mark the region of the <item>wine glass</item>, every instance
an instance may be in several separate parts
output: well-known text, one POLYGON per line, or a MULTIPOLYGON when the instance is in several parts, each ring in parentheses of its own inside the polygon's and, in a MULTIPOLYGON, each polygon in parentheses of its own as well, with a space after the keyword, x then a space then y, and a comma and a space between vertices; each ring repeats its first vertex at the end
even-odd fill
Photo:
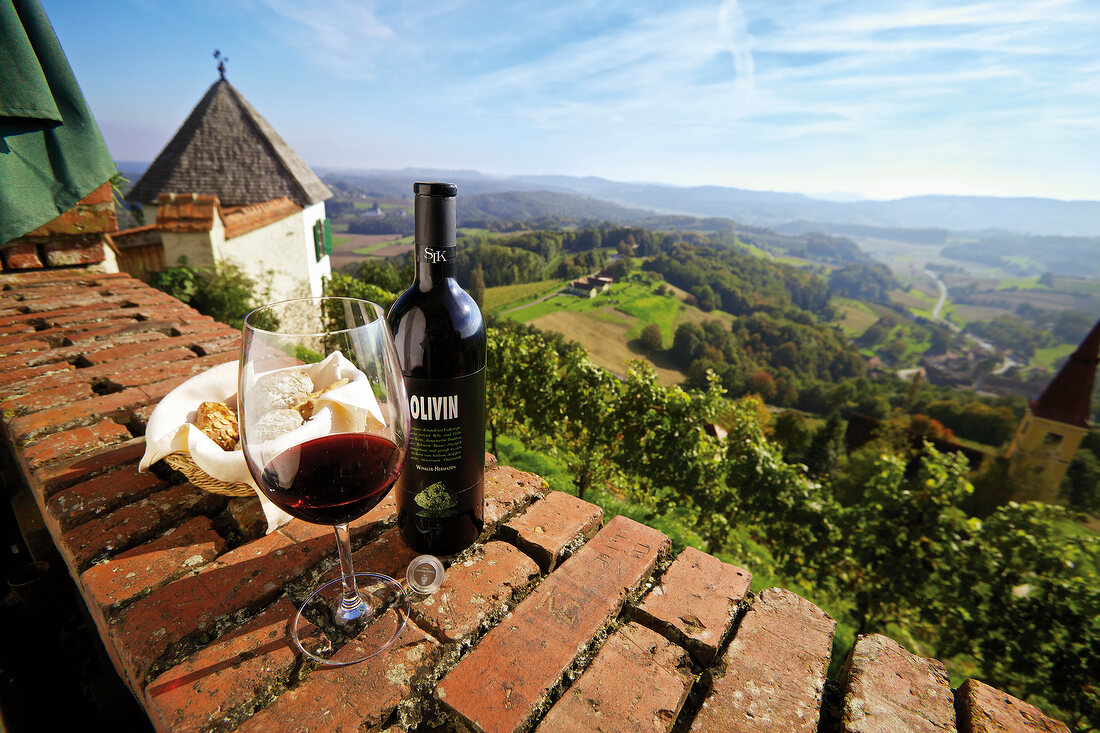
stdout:
POLYGON ((245 317, 238 387, 240 442, 249 470, 263 494, 286 513, 307 522, 335 527, 341 577, 318 586, 300 607, 291 629, 294 642, 305 655, 324 664, 343 665, 359 662, 391 646, 408 619, 408 599, 400 584, 385 574, 354 572, 348 523, 364 515, 385 497, 401 472, 407 450, 410 420, 403 379, 394 344, 381 307, 368 301, 333 297, 282 301, 256 309, 245 317), (357 657, 341 652, 339 660, 326 657, 302 644, 297 630, 304 610, 318 597, 324 599, 338 589, 338 597, 328 602, 332 621, 347 639, 392 613, 393 635, 365 634, 356 640, 357 657))

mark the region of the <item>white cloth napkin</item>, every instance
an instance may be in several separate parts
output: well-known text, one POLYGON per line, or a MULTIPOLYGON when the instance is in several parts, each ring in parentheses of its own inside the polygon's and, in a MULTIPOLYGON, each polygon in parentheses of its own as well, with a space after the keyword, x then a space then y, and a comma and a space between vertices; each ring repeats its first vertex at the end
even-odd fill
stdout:
MULTIPOLYGON (((216 366, 184 382, 162 398, 150 417, 146 429, 146 449, 138 468, 142 471, 171 453, 186 452, 198 467, 214 479, 227 482, 249 484, 256 492, 267 520, 267 532, 273 531, 293 518, 269 501, 256 487, 241 450, 225 451, 193 424, 198 406, 205 401, 220 401, 233 406, 238 386, 239 364, 235 361, 216 366)), ((290 367, 305 370, 318 390, 344 377, 350 381, 325 393, 317 400, 312 417, 300 427, 261 445, 261 466, 284 449, 331 432, 352 432, 383 425, 384 419, 366 376, 339 352, 334 352, 319 363, 290 367)), ((245 384, 254 384, 255 378, 250 373, 245 384)))

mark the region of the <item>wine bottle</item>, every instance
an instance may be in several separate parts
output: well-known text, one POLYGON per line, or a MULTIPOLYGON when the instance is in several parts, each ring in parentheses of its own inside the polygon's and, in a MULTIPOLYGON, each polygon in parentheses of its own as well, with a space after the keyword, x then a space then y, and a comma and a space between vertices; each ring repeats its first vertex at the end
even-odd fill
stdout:
POLYGON ((395 302, 388 315, 408 393, 411 420, 410 445, 402 475, 396 486, 399 528, 405 541, 417 551, 439 555, 451 555, 470 545, 483 530, 486 332, 477 303, 456 282, 456 186, 448 183, 414 183, 414 243, 416 263, 413 283, 395 302))

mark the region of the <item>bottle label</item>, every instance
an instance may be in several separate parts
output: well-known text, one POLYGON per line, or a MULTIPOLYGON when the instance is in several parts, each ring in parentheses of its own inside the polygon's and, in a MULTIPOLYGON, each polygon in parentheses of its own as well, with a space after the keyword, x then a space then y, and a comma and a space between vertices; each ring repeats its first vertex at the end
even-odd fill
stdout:
POLYGON ((425 379, 405 377, 411 420, 409 447, 400 485, 402 509, 420 517, 441 518, 455 517, 469 508, 470 498, 465 493, 480 486, 483 476, 485 441, 485 368, 473 374, 453 379, 425 379))

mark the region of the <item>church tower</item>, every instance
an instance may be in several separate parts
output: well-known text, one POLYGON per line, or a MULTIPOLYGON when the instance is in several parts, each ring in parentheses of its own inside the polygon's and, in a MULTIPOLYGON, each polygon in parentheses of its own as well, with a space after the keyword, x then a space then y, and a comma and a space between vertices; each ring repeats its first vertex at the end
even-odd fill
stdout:
POLYGON ((1088 419, 1100 346, 1100 322, 1098 322, 1036 400, 1032 400, 1005 456, 1009 462, 1009 475, 1015 501, 1039 501, 1053 503, 1064 475, 1082 439, 1089 431, 1088 419))

